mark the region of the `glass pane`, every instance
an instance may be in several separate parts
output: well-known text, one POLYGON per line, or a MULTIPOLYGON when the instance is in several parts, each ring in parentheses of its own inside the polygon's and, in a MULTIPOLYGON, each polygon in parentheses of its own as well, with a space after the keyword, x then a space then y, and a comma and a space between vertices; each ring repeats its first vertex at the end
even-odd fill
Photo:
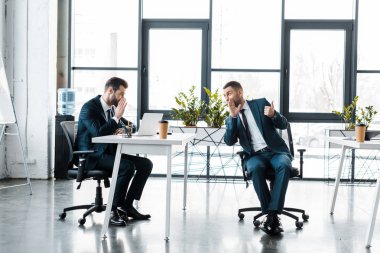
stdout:
POLYGON ((354 14, 355 6, 355 0, 306 0, 285 0, 285 19, 352 19, 356 16, 354 14))
POLYGON ((73 66, 78 66, 125 67, 137 67, 138 55, 138 0, 131 0, 127 1, 121 0, 111 0, 107 1, 99 0, 77 0, 73 1, 73 26, 72 33, 73 39, 72 43, 73 49, 73 66))
POLYGON ((76 91, 75 112, 75 118, 78 119, 79 113, 81 108, 83 104, 95 96, 103 94, 104 90, 104 85, 108 79, 114 76, 119 77, 127 81, 128 85, 126 92, 125 97, 128 102, 124 115, 127 119, 133 121, 131 122, 136 122, 137 116, 137 71, 98 71, 80 70, 76 70, 72 72, 73 80, 73 87, 76 91))
POLYGON ((279 101, 280 93, 279 95, 280 85, 280 73, 258 73, 236 72, 217 72, 213 71, 211 76, 212 78, 212 89, 214 92, 217 88, 221 94, 223 93, 222 89, 224 85, 228 82, 233 80, 239 82, 243 86, 244 92, 244 96, 248 99, 253 99, 265 97, 269 102, 274 101, 275 108, 279 108, 279 101))
POLYGON ((213 0, 212 41, 212 68, 267 69, 280 69, 281 21, 281 1, 275 0, 269 0, 265 1, 257 0, 252 1, 242 0, 233 1, 227 0, 213 0))
POLYGON ((176 105, 174 98, 180 91, 187 92, 194 84, 196 87, 195 92, 200 98, 201 90, 202 42, 202 30, 198 29, 178 30, 180 29, 151 29, 149 35, 149 65, 148 69, 149 89, 149 110, 169 110, 176 105))
POLYGON ((380 29, 380 17, 379 13, 380 7, 380 1, 376 0, 368 0, 364 1, 359 1, 359 11, 358 34, 358 69, 363 70, 380 70, 380 46, 380 33, 378 32, 380 29))
POLYGON ((344 55, 345 43, 345 32, 337 30, 291 30, 289 80, 290 91, 289 104, 289 108, 290 112, 307 112, 330 113, 332 110, 342 108, 343 106, 344 65, 345 61, 344 55))
POLYGON ((170 19, 174 18, 183 19, 209 19, 209 0, 143 0, 143 18, 157 18, 170 19))
POLYGON ((380 94, 380 74, 364 74, 358 73, 357 76, 357 93, 356 93, 359 97, 357 105, 361 107, 364 107, 369 105, 373 105, 376 111, 378 112, 373 122, 370 126, 370 129, 380 129, 380 101, 378 95, 373 94, 380 94))
MULTIPOLYGON (((321 123, 291 123, 292 136, 295 154, 295 157, 293 161, 293 166, 299 168, 299 152, 297 152, 297 149, 305 148, 304 159, 303 173, 305 178, 325 178, 328 173, 328 167, 325 168, 325 162, 327 149, 325 149, 325 143, 324 138, 326 134, 326 129, 342 129, 343 125, 338 123, 339 124, 321 123)), ((333 154, 337 155, 335 149, 333 154)), ((338 153, 339 153, 340 149, 337 149, 338 153)))

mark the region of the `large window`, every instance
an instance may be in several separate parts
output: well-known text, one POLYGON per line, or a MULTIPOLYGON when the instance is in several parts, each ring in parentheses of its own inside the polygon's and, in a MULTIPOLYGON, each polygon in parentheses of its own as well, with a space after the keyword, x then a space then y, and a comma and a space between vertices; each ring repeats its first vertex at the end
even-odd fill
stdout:
MULTIPOLYGON (((235 0, 111 0, 106 2, 99 0, 71 0, 71 85, 77 92, 77 114, 84 102, 102 92, 105 81, 112 76, 120 76, 130 83, 127 91, 128 107, 125 117, 138 118, 146 111, 162 111, 168 116, 171 108, 175 106, 174 96, 180 91, 186 91, 194 84, 197 96, 206 99, 202 86, 221 91, 223 85, 234 79, 243 85, 246 98, 251 99, 265 97, 269 102, 274 101, 276 109, 286 116, 292 124, 296 146, 306 146, 305 177, 325 177, 321 157, 323 128, 342 128, 339 118, 331 113, 332 109, 340 110, 351 101, 355 95, 359 95, 359 106, 373 105, 380 112, 380 104, 374 94, 380 93, 380 34, 380 18, 376 11, 380 8, 379 0, 281 0, 235 0)), ((371 128, 380 128, 380 120, 376 119, 371 128)))
POLYGON ((142 112, 155 111, 169 112, 171 108, 176 106, 174 97, 181 91, 186 93, 192 86, 196 87, 195 94, 201 98, 201 87, 207 85, 207 58, 208 22, 204 21, 169 21, 149 20, 143 22, 143 35, 142 39, 143 43, 142 62, 142 112))
POLYGON ((337 119, 330 111, 342 108, 346 101, 344 99, 351 89, 351 60, 352 22, 348 21, 285 21, 285 33, 284 82, 285 91, 284 96, 285 101, 284 106, 284 114, 290 120, 294 120, 305 122, 312 120, 318 120, 320 122, 337 119))
POLYGON ((280 69, 281 15, 281 1, 275 0, 268 0, 264 1, 260 0, 247 1, 243 0, 232 1, 226 0, 213 0, 212 33, 212 68, 221 69, 280 69))
POLYGON ((110 0, 106 1, 100 0, 76 0, 72 2, 73 6, 72 17, 73 22, 72 37, 72 65, 76 67, 137 67, 138 45, 137 41, 138 31, 138 0, 131 0, 127 1, 121 0, 110 0))
POLYGON ((359 14, 358 31, 358 53, 356 94, 359 96, 358 105, 362 107, 370 105, 373 105, 375 109, 379 112, 374 122, 371 126, 371 129, 376 128, 380 128, 380 103, 377 94, 380 94, 380 38, 380 34, 377 32, 380 28, 380 17, 377 10, 380 8, 380 2, 375 0, 368 0, 364 1, 359 1, 359 9, 358 16, 359 14))
POLYGON ((71 18, 72 16, 71 43, 71 87, 76 90, 76 109, 75 116, 78 118, 81 107, 87 101, 97 95, 103 93, 105 82, 113 76, 117 76, 126 80, 129 85, 126 94, 128 106, 124 116, 136 122, 138 104, 137 100, 138 80, 137 70, 138 64, 138 48, 139 0, 111 0, 107 1, 97 0, 76 0, 71 1, 72 5, 71 18))
POLYGON ((239 1, 213 0, 212 19, 212 40, 211 75, 211 87, 214 92, 217 88, 221 94, 223 85, 232 80, 240 82, 244 89, 245 96, 250 99, 260 98, 264 97, 271 101, 274 100, 279 110, 280 100, 280 89, 281 21, 281 1, 274 0, 264 1, 257 0, 251 1, 237 0, 239 1))

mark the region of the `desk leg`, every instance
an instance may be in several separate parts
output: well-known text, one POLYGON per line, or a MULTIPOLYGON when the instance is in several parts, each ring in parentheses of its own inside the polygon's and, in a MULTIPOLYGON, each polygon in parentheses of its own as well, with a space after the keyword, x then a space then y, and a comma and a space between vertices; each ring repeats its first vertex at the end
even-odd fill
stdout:
POLYGON ((373 204, 371 211, 371 220, 367 231, 366 242, 366 246, 367 248, 371 247, 371 242, 373 234, 374 228, 376 222, 376 218, 378 210, 379 201, 380 193, 380 174, 379 174, 376 185, 376 191, 374 195, 374 199, 373 204))
POLYGON ((103 239, 107 238, 106 234, 108 230, 110 216, 115 189, 118 173, 120 164, 121 154, 121 144, 118 144, 115 158, 114 165, 112 173, 111 182, 108 198, 105 216, 101 234, 103 239))
POLYGON ((167 159, 167 178, 166 205, 166 213, 165 232, 165 240, 167 241, 169 240, 170 230, 170 221, 171 201, 171 176, 172 178, 171 171, 171 147, 170 147, 168 152, 167 159))
POLYGON ((183 205, 183 210, 186 210, 187 198, 187 189, 188 171, 188 142, 185 147, 185 153, 184 170, 184 188, 183 205))
POLYGON ((331 205, 330 213, 331 215, 334 213, 334 209, 339 185, 342 172, 343 165, 346 151, 347 147, 342 145, 341 154, 339 165, 338 174, 337 174, 335 182, 334 193, 331 205))

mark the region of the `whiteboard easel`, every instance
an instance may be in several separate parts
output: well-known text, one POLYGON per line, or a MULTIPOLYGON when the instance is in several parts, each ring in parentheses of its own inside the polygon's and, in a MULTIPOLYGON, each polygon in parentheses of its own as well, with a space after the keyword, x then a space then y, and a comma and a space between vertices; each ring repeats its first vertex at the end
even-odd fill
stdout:
POLYGON ((26 174, 27 183, 14 185, 10 186, 2 187, 0 189, 2 189, 14 187, 18 186, 29 185, 30 191, 30 195, 32 195, 32 188, 29 173, 28 167, 26 161, 25 155, 23 147, 21 140, 19 129, 17 122, 14 123, 16 126, 17 133, 6 133, 5 129, 6 131, 7 124, 0 124, 2 127, 2 129, 0 137, 0 145, 3 137, 3 136, 8 135, 13 135, 18 137, 20 147, 23 158, 24 169, 26 174))
POLYGON ((24 169, 26 174, 27 183, 3 187, 0 188, 1 189, 19 186, 25 185, 29 185, 30 191, 31 196, 32 194, 32 188, 29 173, 28 167, 26 161, 24 149, 21 140, 20 133, 13 104, 10 95, 9 88, 5 72, 3 61, 1 54, 0 55, 0 126, 2 129, 0 135, 0 145, 2 140, 3 136, 8 135, 12 135, 16 136, 17 135, 21 151, 23 158, 24 169), (7 125, 16 125, 16 133, 7 133, 6 130, 7 125))

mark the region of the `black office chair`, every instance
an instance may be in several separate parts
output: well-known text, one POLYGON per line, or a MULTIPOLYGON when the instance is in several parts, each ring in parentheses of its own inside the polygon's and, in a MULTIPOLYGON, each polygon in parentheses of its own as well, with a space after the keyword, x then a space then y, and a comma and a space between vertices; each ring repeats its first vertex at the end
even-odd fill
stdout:
MULTIPOLYGON (((302 217, 303 221, 307 221, 310 217, 305 212, 305 210, 294 208, 284 207, 281 214, 285 215, 294 219, 295 219, 295 225, 299 229, 303 227, 303 222, 298 220, 300 219, 295 215, 288 212, 293 212, 302 213, 302 217)), ((243 212, 252 211, 259 211, 261 212, 253 217, 253 223, 255 227, 260 227, 261 221, 257 219, 264 215, 261 211, 261 207, 251 207, 249 208, 242 208, 238 210, 238 216, 242 221, 245 216, 243 212)), ((299 149, 296 151, 300 152, 300 171, 298 168, 292 167, 291 171, 290 178, 293 178, 297 177, 303 179, 303 153, 307 150, 303 149, 299 149)), ((270 184, 270 190, 272 191, 274 183, 275 178, 275 174, 273 168, 267 168, 266 178, 270 184)), ((288 146, 293 157, 294 155, 294 150, 292 137, 290 124, 288 124, 287 130, 287 134, 288 146)), ((244 157, 246 153, 242 151, 236 153, 238 153, 241 159, 241 165, 243 169, 243 174, 245 182, 248 188, 247 175, 247 171, 245 167, 244 161, 244 157)))
POLYGON ((69 158, 68 177, 71 179, 76 179, 77 182, 79 182, 77 189, 81 189, 80 188, 82 181, 90 179, 97 180, 98 185, 96 188, 96 193, 95 202, 91 204, 85 205, 81 205, 64 208, 62 213, 59 214, 59 217, 62 221, 66 216, 66 212, 74 210, 83 209, 87 209, 85 213, 78 219, 78 223, 81 225, 85 224, 86 220, 86 216, 94 212, 99 213, 106 210, 106 206, 103 202, 101 182, 103 179, 105 188, 108 188, 110 185, 109 177, 112 176, 107 172, 99 170, 94 170, 86 171, 85 168, 86 156, 94 152, 93 150, 81 151, 75 151, 73 150, 75 138, 77 131, 78 122, 70 121, 65 121, 61 123, 62 128, 67 140, 69 148, 69 158), (76 167, 73 161, 74 155, 76 153, 79 157, 79 161, 76 167))

